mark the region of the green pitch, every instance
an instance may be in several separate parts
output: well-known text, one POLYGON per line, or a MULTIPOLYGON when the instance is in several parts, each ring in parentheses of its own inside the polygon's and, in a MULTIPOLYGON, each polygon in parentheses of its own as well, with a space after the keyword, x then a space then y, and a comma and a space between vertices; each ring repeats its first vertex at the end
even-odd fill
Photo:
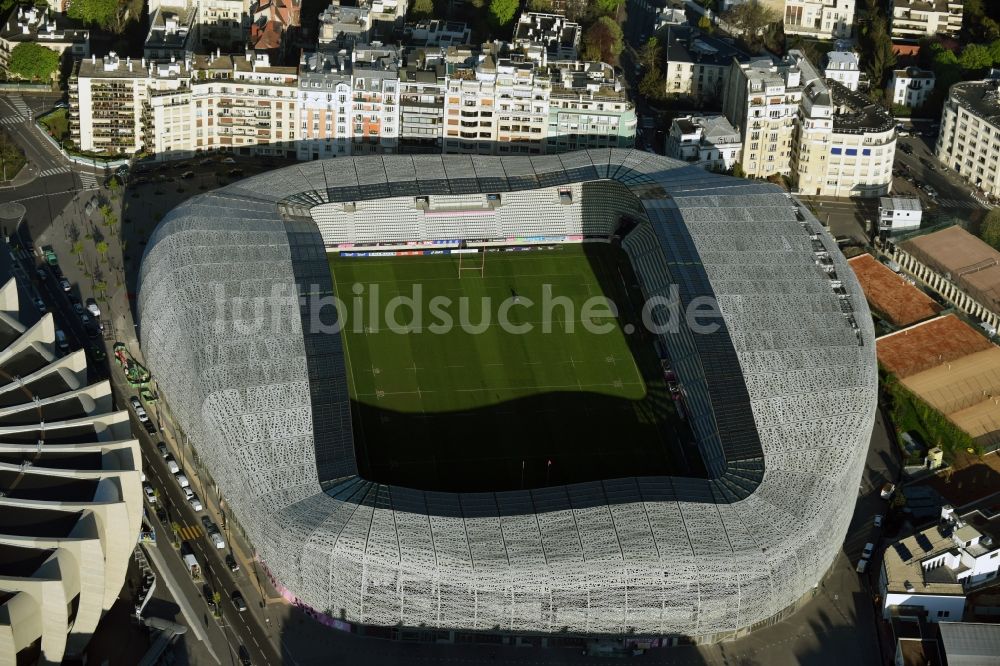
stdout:
POLYGON ((466 256, 461 260, 454 255, 380 258, 330 257, 337 295, 348 305, 342 337, 345 347, 359 465, 367 478, 412 487, 452 491, 515 489, 627 476, 678 473, 678 443, 686 429, 669 395, 650 338, 628 326, 637 321, 638 294, 627 285, 635 282, 620 250, 604 244, 566 245, 554 250, 492 253, 466 256), (387 309, 394 296, 413 297, 417 284, 419 307, 398 306, 391 323, 387 309), (601 295, 618 305, 619 317, 610 316, 601 295), (498 321, 502 302, 509 301, 505 327, 498 321), (586 330, 584 319, 607 330, 586 330), (547 289, 554 306, 543 308, 547 289), (448 328, 443 312, 454 321, 448 328))

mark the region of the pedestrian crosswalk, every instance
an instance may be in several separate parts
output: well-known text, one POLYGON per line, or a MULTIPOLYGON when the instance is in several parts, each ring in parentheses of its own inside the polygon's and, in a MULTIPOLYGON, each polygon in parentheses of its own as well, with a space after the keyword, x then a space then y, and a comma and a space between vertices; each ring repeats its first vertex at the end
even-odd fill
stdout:
POLYGON ((181 525, 178 531, 180 537, 184 540, 193 540, 199 538, 204 534, 204 530, 199 526, 193 526, 181 525))
POLYGON ((21 116, 26 117, 30 116, 30 109, 21 95, 13 95, 8 97, 8 101, 16 108, 21 116))
POLYGON ((0 119, 0 125, 7 127, 13 127, 18 126, 24 123, 26 119, 24 116, 16 115, 8 115, 0 119))
POLYGON ((68 173, 71 169, 67 166, 60 166, 52 168, 39 172, 38 176, 43 177, 55 175, 64 173, 68 173))
POLYGON ((964 209, 972 209, 970 210, 988 208, 977 201, 970 199, 963 200, 947 199, 939 199, 937 202, 941 208, 964 209))
POLYGON ((97 189, 98 185, 96 176, 94 174, 87 172, 79 172, 81 183, 83 189, 97 189))

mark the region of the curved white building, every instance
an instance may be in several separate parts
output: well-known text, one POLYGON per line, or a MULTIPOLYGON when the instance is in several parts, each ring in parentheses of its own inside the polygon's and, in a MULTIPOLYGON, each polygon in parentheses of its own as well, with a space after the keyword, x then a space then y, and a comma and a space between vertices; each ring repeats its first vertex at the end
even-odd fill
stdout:
POLYGON ((168 402, 261 557, 282 586, 306 605, 351 622, 496 631, 658 634, 718 640, 781 618, 820 580, 836 556, 851 517, 874 418, 877 381, 872 324, 862 292, 836 246, 812 216, 772 185, 713 175, 675 160, 637 151, 602 150, 541 157, 387 156, 316 161, 267 173, 191 199, 168 214, 149 243, 142 267, 139 312, 143 349, 168 402), (386 485, 359 476, 340 335, 317 333, 310 299, 296 296, 334 291, 325 248, 466 240, 551 243, 606 237, 617 231, 648 299, 678 284, 683 303, 702 295, 717 299, 725 325, 708 336, 686 330, 660 337, 679 377, 709 478, 637 477, 519 491, 464 493, 431 492, 386 485), (234 305, 236 298, 258 298, 269 306, 265 325, 234 305))
POLYGON ((103 615, 114 603, 124 583, 128 562, 137 541, 142 515, 141 458, 137 441, 132 438, 128 413, 115 410, 109 381, 88 384, 87 360, 83 349, 61 357, 56 348, 52 313, 38 318, 29 299, 26 305, 35 324, 22 324, 17 284, 10 278, 0 290, 0 664, 60 663, 66 655, 80 655, 103 615))

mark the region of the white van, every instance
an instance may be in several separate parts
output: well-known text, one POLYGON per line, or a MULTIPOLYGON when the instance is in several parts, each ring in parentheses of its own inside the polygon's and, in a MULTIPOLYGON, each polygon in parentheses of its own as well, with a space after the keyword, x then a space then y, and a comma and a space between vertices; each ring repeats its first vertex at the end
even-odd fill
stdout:
POLYGON ((217 532, 212 532, 209 536, 211 540, 214 544, 216 548, 220 550, 225 549, 225 543, 220 533, 216 531, 217 532))
POLYGON ((188 480, 184 474, 179 473, 175 474, 175 478, 181 488, 186 488, 190 485, 188 480))

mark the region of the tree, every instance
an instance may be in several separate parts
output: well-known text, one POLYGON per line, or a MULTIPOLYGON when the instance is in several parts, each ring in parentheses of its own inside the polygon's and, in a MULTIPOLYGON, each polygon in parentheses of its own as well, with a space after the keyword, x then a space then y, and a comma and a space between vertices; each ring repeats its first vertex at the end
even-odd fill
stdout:
POLYGON ((698 27, 703 31, 710 34, 714 31, 714 26, 711 20, 706 15, 702 15, 698 21, 698 27))
POLYGON ((519 0, 491 0, 489 9, 492 20, 498 27, 503 27, 509 24, 517 13, 520 5, 519 0))
POLYGON ((584 56, 585 60, 600 61, 613 65, 618 63, 618 57, 623 49, 623 35, 621 26, 609 17, 605 16, 598 19, 586 32, 583 39, 584 47, 584 56))
POLYGON ((638 53, 638 61, 644 68, 649 69, 658 68, 661 60, 662 52, 659 41, 656 37, 650 37, 638 53))
POLYGON ((872 12, 870 21, 863 26, 860 37, 862 52, 868 55, 865 69, 869 76, 872 89, 881 89, 884 79, 886 70, 894 65, 896 61, 896 55, 886 28, 886 23, 884 18, 872 12))
POLYGON ((429 18, 433 16, 434 10, 433 0, 415 0, 410 9, 411 18, 429 18))
POLYGON ((596 0, 596 8, 598 13, 605 16, 617 17, 620 8, 624 5, 624 0, 596 0))
POLYGON ((979 235, 982 240, 991 246, 996 249, 1000 249, 1000 209, 993 209, 987 215, 981 223, 979 235))
POLYGON ((548 13, 553 12, 553 4, 551 0, 528 0, 527 5, 528 10, 533 12, 548 13))
POLYGON ((119 0, 73 0, 66 13, 71 18, 90 24, 95 24, 108 28, 119 9, 119 0))
POLYGON ((662 99, 665 94, 665 82, 658 64, 647 69, 639 85, 639 93, 648 99, 655 100, 662 99))
POLYGON ((8 69, 10 73, 24 79, 49 81, 58 69, 60 58, 59 54, 52 50, 33 42, 24 42, 19 44, 11 51, 8 69))
POLYGON ((723 15, 723 20, 732 27, 734 31, 740 34, 743 42, 750 50, 758 51, 762 42, 762 34, 766 26, 779 20, 779 15, 774 9, 761 4, 759 0, 749 0, 744 3, 736 5, 723 15))
POLYGON ((969 44, 963 50, 959 59, 959 63, 964 70, 980 70, 985 69, 993 65, 993 58, 989 47, 982 44, 969 44))

